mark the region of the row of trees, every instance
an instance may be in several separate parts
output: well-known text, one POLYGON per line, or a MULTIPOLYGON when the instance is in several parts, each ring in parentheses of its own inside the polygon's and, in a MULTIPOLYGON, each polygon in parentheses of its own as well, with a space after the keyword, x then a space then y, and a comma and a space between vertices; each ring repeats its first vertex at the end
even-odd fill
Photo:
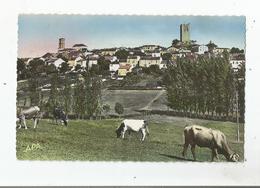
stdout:
MULTIPOLYGON (((106 104, 103 104, 101 100, 102 84, 100 77, 94 75, 90 72, 85 72, 75 80, 71 79, 67 74, 63 80, 57 73, 50 74, 50 90, 47 95, 43 93, 40 88, 39 79, 33 76, 29 81, 29 96, 31 101, 31 105, 38 105, 44 112, 51 113, 55 107, 59 106, 62 107, 65 112, 76 115, 76 118, 81 119, 87 117, 91 119, 94 117, 101 117, 102 113, 108 114, 110 110, 110 105, 106 104)), ((124 107, 119 103, 115 103, 115 112, 121 115, 124 111, 124 107)), ((49 116, 49 114, 46 115, 49 116)))
POLYGON ((168 98, 168 103, 169 107, 175 110, 183 112, 187 114, 206 115, 225 117, 232 117, 236 110, 236 92, 240 93, 238 101, 240 114, 240 116, 243 120, 244 116, 244 79, 237 79, 240 78, 244 78, 244 66, 238 72, 234 72, 228 60, 228 54, 225 54, 223 58, 200 58, 195 61, 191 61, 183 58, 177 60, 176 64, 168 67, 164 78, 164 82, 166 86, 168 98))

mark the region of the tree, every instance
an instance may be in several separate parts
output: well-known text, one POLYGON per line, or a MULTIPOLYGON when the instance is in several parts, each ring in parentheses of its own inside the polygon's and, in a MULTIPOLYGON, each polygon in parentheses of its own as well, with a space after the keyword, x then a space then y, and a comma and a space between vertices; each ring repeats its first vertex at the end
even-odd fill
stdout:
POLYGON ((99 73, 100 74, 102 75, 109 74, 109 66, 110 62, 106 60, 105 59, 103 56, 98 59, 99 73))
POLYGON ((146 54, 144 52, 140 51, 134 51, 133 55, 136 56, 145 56, 146 54))
POLYGON ((64 88, 62 97, 64 102, 64 109, 66 113, 66 114, 70 112, 71 111, 72 101, 72 89, 71 85, 72 83, 70 79, 69 80, 68 76, 65 76, 64 84, 64 88))
POLYGON ((47 72, 46 71, 45 67, 46 69, 45 63, 44 61, 38 58, 34 58, 36 59, 31 60, 28 65, 28 70, 30 74, 31 78, 33 76, 38 76, 39 73, 47 72))
POLYGON ((57 73, 57 70, 54 64, 49 64, 51 65, 46 65, 46 74, 48 74, 48 75, 53 73, 57 73))
POLYGON ((211 41, 209 41, 209 42, 206 46, 208 47, 209 51, 212 51, 215 47, 216 49, 217 45, 211 41))
POLYGON ((239 114, 241 121, 244 122, 245 114, 245 64, 241 64, 238 70, 236 79, 237 83, 238 96, 238 100, 239 114))
POLYGON ((27 75, 27 69, 26 65, 22 59, 18 58, 17 61, 17 80, 27 79, 25 78, 29 77, 27 75))
POLYGON ((156 74, 161 74, 161 70, 160 70, 158 65, 151 65, 148 67, 143 67, 142 69, 144 73, 149 74, 153 74, 158 75, 156 74))
POLYGON ((149 68, 151 73, 157 74, 161 74, 161 71, 158 65, 151 65, 149 68))
POLYGON ((102 108, 104 109, 102 110, 106 113, 106 117, 107 116, 111 109, 109 104, 104 104, 102 108))
POLYGON ((115 105, 115 112, 120 115, 119 116, 119 118, 122 113, 123 115, 124 110, 123 106, 122 105, 122 104, 117 102, 115 105))
POLYGON ((79 64, 76 65, 74 70, 77 71, 82 69, 82 66, 79 64))
POLYGON ((127 76, 120 82, 120 86, 122 87, 126 86, 130 86, 134 85, 138 83, 142 80, 142 77, 132 72, 131 73, 127 73, 127 76))
POLYGON ((93 64, 90 70, 90 73, 93 75, 100 75, 101 70, 100 72, 100 67, 97 63, 97 65, 94 64, 94 66, 93 64))
POLYGON ((231 54, 236 53, 244 53, 244 50, 243 49, 239 50, 241 49, 234 47, 232 47, 230 51, 231 54))
MULTIPOLYGON (((60 73, 66 73, 66 72, 71 70, 68 63, 67 62, 63 62, 60 67, 59 70, 60 73)), ((76 67, 79 68, 80 70, 80 67, 76 67)), ((75 67, 75 69, 76 69, 76 68, 75 67)))
POLYGON ((51 84, 50 92, 48 101, 50 109, 48 110, 52 111, 54 108, 54 107, 58 106, 59 100, 58 101, 59 95, 58 97, 59 93, 58 89, 59 83, 59 78, 57 73, 53 73, 55 74, 52 74, 50 82, 51 84))
POLYGON ((172 54, 170 53, 166 53, 162 55, 162 59, 165 60, 169 60, 167 61, 171 60, 172 56, 172 54))
POLYGON ((124 49, 120 50, 119 50, 115 53, 115 57, 116 55, 118 59, 127 59, 127 58, 129 54, 130 53, 126 50, 124 49))
POLYGON ((166 85, 167 95, 169 107, 185 114, 189 114, 194 113, 197 115, 203 114, 204 116, 206 112, 212 116, 221 118, 224 116, 228 118, 231 113, 233 109, 232 107, 234 99, 234 73, 230 64, 229 65, 228 56, 213 58, 198 58, 196 62, 192 62, 188 59, 184 58, 178 58, 176 64, 169 67, 165 73, 163 80, 164 84, 166 85))
POLYGON ((89 101, 86 101, 86 94, 84 84, 84 82, 78 79, 77 80, 75 84, 74 90, 74 94, 73 96, 74 100, 73 109, 76 114, 78 119, 83 119, 83 118, 85 114, 86 104, 89 101))
POLYGON ((93 116, 96 112, 96 115, 99 114, 100 107, 101 95, 101 82, 100 78, 94 75, 89 72, 87 72, 82 76, 84 76, 85 96, 85 110, 89 118, 92 119, 93 116))
POLYGON ((172 42, 172 46, 174 47, 178 45, 180 41, 178 39, 174 39, 172 42))
POLYGON ((29 90, 29 94, 31 102, 31 106, 36 106, 34 105, 41 106, 41 95, 39 87, 39 80, 35 77, 33 77, 28 80, 29 88, 28 88, 29 90))

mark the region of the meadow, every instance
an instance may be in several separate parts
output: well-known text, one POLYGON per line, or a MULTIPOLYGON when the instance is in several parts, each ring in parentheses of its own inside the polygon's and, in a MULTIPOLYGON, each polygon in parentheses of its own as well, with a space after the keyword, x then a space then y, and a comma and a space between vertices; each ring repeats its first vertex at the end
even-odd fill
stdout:
MULTIPOLYGON (((140 142, 141 134, 136 133, 129 135, 123 140, 116 137, 115 130, 120 123, 121 119, 87 120, 70 120, 68 127, 61 125, 56 125, 50 120, 46 119, 40 120, 38 129, 33 129, 32 122, 28 120, 29 129, 17 129, 17 140, 16 147, 18 160, 40 160, 91 161, 147 161, 154 162, 193 161, 190 149, 185 160, 181 155, 183 144, 183 128, 187 123, 187 119, 183 118, 162 116, 154 115, 149 118, 149 126, 150 134, 144 142, 140 142)), ((226 122, 192 119, 192 123, 194 123, 223 131, 226 135, 232 149, 240 155, 240 160, 243 161, 244 157, 244 142, 236 143, 236 124, 231 122, 226 122)), ((197 161, 210 161, 211 157, 211 151, 206 148, 196 148, 197 161)), ((244 128, 242 123, 240 129, 241 135, 240 139, 244 141, 244 128)), ((224 157, 220 156, 220 161, 225 161, 224 157)))

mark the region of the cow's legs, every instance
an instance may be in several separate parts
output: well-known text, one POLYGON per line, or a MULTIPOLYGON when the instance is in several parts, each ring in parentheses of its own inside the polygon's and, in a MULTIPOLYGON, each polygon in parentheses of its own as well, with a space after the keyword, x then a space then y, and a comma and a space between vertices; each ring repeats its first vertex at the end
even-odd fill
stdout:
POLYGON ((185 159, 187 152, 187 151, 189 144, 187 143, 186 142, 183 146, 183 150, 182 155, 185 159))
POLYGON ((23 122, 25 129, 27 129, 26 120, 24 118, 23 122))
POLYGON ((33 118, 34 126, 35 129, 37 127, 38 119, 37 118, 33 118))
POLYGON ((196 161, 195 147, 197 145, 194 144, 192 145, 191 146, 191 150, 194 160, 196 161))
POLYGON ((188 139, 187 132, 184 132, 184 142, 182 155, 185 159, 187 152, 187 148, 188 150, 189 144, 190 144, 188 139))
POLYGON ((214 160, 215 157, 218 161, 219 160, 218 155, 217 149, 216 148, 214 149, 213 147, 212 152, 212 163, 214 160))
POLYGON ((19 116, 18 123, 18 128, 19 130, 22 126, 22 121, 20 117, 19 116))
POLYGON ((122 139, 124 139, 126 130, 123 130, 121 134, 122 135, 122 139))
POLYGON ((131 135, 131 131, 130 130, 126 131, 128 132, 128 139, 130 139, 131 135))
POLYGON ((213 162, 215 157, 215 153, 213 148, 212 151, 211 161, 213 162))
POLYGON ((141 141, 144 141, 146 134, 145 129, 141 129, 142 137, 141 141))
POLYGON ((21 126, 23 124, 25 128, 26 129, 27 129, 25 116, 23 116, 25 115, 21 116, 20 122, 21 120, 21 126))

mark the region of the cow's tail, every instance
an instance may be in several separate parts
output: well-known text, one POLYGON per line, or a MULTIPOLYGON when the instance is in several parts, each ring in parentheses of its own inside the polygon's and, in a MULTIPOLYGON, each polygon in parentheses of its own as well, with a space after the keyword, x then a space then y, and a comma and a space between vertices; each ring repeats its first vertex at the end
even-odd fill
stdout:
POLYGON ((148 122, 146 121, 144 121, 144 125, 148 136, 149 135, 150 135, 149 129, 148 126, 148 122))

